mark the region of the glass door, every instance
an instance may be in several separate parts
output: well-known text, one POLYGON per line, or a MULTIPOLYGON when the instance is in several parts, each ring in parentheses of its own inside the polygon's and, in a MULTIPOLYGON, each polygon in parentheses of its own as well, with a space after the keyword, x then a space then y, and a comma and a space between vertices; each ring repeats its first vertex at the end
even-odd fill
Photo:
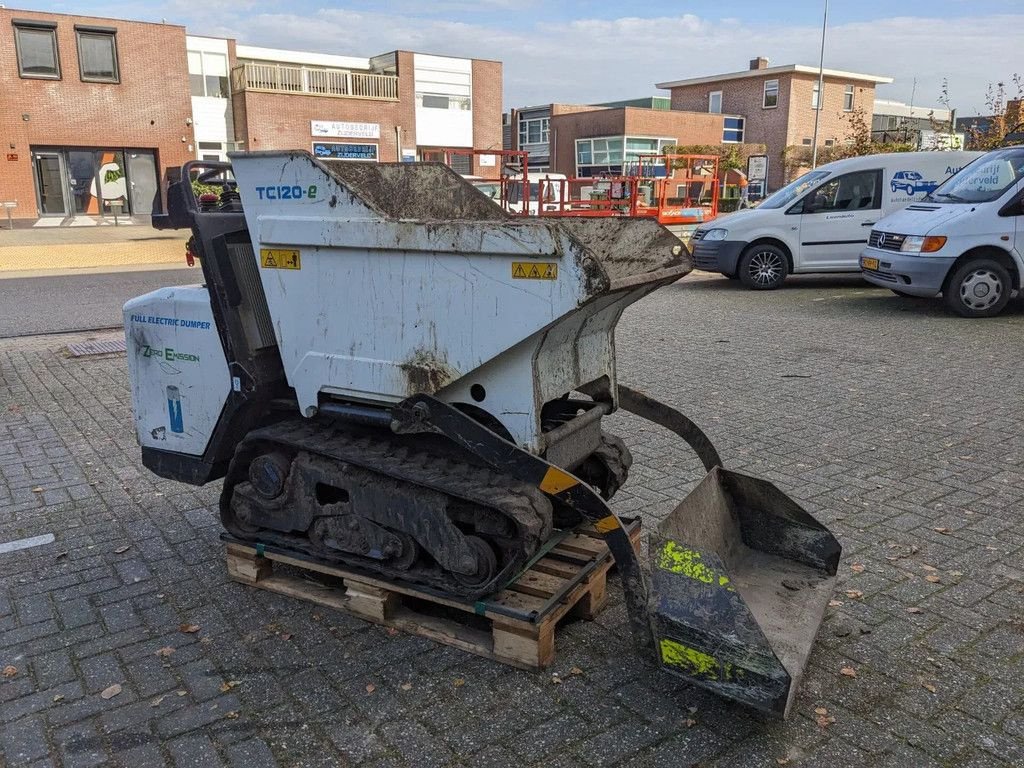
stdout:
POLYGON ((33 152, 33 158, 39 214, 46 216, 67 216, 68 209, 63 158, 59 152, 33 152))
POLYGON ((128 160, 129 201, 132 213, 138 215, 151 215, 155 210, 160 210, 159 190, 155 156, 153 151, 145 150, 127 150, 128 160))

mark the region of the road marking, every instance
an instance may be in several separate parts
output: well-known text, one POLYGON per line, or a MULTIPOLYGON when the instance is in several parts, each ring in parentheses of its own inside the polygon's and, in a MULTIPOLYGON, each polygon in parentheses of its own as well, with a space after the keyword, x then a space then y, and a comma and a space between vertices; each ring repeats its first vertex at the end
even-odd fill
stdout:
POLYGON ((41 535, 12 541, 4 543, 0 543, 0 554, 2 554, 52 543, 56 539, 52 533, 48 533, 41 535))

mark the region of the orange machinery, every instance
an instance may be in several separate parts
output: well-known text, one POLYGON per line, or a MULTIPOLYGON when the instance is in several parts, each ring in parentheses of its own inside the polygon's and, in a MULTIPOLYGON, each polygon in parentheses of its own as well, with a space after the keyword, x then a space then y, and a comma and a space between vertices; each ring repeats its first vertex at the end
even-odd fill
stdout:
POLYGON ((698 155, 664 154, 640 156, 635 166, 636 173, 630 175, 637 182, 632 215, 655 218, 664 225, 696 225, 717 217, 720 185, 719 174, 719 157, 715 155, 698 155))
POLYGON ((637 183, 635 178, 620 176, 601 176, 568 178, 540 179, 539 199, 542 203, 538 212, 540 216, 575 216, 584 217, 625 216, 632 215, 635 203, 637 183))

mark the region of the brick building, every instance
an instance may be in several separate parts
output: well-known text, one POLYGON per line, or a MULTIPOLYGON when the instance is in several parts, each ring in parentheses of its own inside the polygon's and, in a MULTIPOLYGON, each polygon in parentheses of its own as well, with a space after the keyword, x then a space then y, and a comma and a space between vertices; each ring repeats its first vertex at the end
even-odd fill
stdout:
MULTIPOLYGON (((236 59, 231 61, 231 95, 235 146, 252 150, 306 148, 323 157, 389 162, 440 159, 444 148, 502 149, 501 103, 503 66, 498 62, 397 51, 365 59, 236 45, 236 59)), ((453 166, 461 172, 490 177, 500 173, 499 164, 484 157, 453 157, 453 166)))
MULTIPOLYGON (((608 108, 553 104, 550 123, 551 170, 569 176, 595 176, 603 174, 619 175, 640 156, 660 153, 668 146, 680 144, 721 144, 726 133, 724 115, 672 110, 648 109, 633 107, 608 108)), ((741 133, 734 140, 743 141, 741 133)))
POLYGON ((159 208, 162 171, 193 158, 193 152, 184 27, 0 8, 0 135, 4 145, 0 165, 0 202, 15 203, 14 218, 59 223, 67 219, 119 213, 146 215, 159 208))
MULTIPOLYGON (((398 51, 368 58, 259 48, 228 39, 186 35, 185 27, 0 8, 0 132, 5 146, 0 165, 0 202, 17 203, 11 212, 20 223, 41 225, 92 224, 115 213, 143 217, 161 208, 165 172, 193 159, 225 159, 233 149, 306 149, 320 156, 372 161, 440 159, 441 148, 501 149, 502 64, 497 62, 398 51)), ((451 161, 457 171, 488 177, 501 173, 495 158, 460 156, 451 161)))
POLYGON ((579 105, 553 104, 515 109, 509 113, 510 132, 507 148, 528 151, 530 170, 556 172, 571 176, 595 176, 603 173, 618 174, 639 156, 661 152, 667 146, 681 144, 703 144, 740 143, 744 141, 742 119, 735 116, 667 109, 667 98, 660 104, 654 97, 609 105, 579 105), (630 106, 634 102, 646 106, 630 106))
MULTIPOLYGON (((745 141, 767 145, 769 159, 769 188, 775 188, 785 182, 785 169, 782 154, 787 146, 811 146, 813 142, 815 113, 819 103, 818 84, 819 68, 800 65, 769 66, 767 58, 751 59, 748 70, 723 74, 658 83, 656 87, 670 90, 672 110, 687 110, 739 115, 744 118, 745 141)), ((855 119, 871 120, 876 85, 893 82, 891 77, 824 69, 824 93, 820 99, 819 146, 828 146, 849 140, 855 119)))

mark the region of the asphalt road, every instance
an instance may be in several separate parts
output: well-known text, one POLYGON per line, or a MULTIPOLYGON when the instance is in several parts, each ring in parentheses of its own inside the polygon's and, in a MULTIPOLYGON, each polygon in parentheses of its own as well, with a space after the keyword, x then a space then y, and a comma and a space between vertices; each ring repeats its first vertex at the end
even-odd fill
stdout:
POLYGON ((183 269, 132 271, 0 279, 0 338, 37 334, 96 329, 122 325, 121 309, 126 300, 163 286, 195 283, 203 281, 200 269, 183 269))

